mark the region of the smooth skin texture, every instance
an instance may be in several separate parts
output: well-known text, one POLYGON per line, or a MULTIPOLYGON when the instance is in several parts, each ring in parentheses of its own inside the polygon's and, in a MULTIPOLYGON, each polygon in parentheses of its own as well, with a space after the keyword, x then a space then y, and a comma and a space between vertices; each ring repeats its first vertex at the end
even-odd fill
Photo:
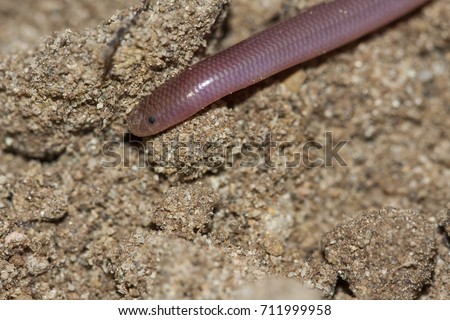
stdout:
POLYGON ((351 42, 417 9, 431 0, 336 0, 317 5, 293 17, 259 33, 213 56, 199 62, 168 81, 147 96, 131 112, 128 119, 129 130, 135 135, 141 137, 153 135, 171 127, 185 120, 220 98, 251 85, 290 67, 312 59, 351 42))

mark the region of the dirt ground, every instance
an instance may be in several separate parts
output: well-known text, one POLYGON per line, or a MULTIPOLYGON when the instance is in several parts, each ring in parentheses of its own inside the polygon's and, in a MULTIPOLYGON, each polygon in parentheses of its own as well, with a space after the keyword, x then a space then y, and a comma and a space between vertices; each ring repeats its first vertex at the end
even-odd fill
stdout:
POLYGON ((389 299, 450 299, 450 1, 437 0, 402 20, 344 48, 287 71, 225 98, 191 119, 155 137, 140 139, 127 134, 126 115, 145 95, 193 63, 314 4, 321 0, 180 0, 133 2, 116 0, 82 1, 57 0, 27 1, 0 0, 0 260, 0 299, 189 299, 275 298, 389 299))

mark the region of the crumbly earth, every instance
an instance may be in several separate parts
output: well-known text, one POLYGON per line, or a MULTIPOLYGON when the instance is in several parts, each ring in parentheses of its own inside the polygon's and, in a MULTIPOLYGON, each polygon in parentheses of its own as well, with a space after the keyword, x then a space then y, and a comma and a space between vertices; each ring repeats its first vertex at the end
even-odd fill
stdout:
POLYGON ((375 211, 361 215, 335 228, 322 237, 322 246, 326 261, 332 265, 342 279, 349 283, 349 288, 357 298, 368 299, 372 298, 381 299, 411 299, 416 298, 424 286, 430 283, 434 267, 435 247, 434 226, 420 215, 410 211, 387 208, 380 211, 375 211))
POLYGON ((87 1, 46 0, 22 2, 2 0, 0 8, 0 82, 0 299, 127 299, 274 298, 395 299, 450 299, 450 80, 450 1, 436 0, 414 14, 359 41, 222 99, 195 117, 155 137, 140 139, 127 134, 126 115, 146 93, 192 64, 321 0, 207 0, 134 1, 133 5, 117 0, 87 1))

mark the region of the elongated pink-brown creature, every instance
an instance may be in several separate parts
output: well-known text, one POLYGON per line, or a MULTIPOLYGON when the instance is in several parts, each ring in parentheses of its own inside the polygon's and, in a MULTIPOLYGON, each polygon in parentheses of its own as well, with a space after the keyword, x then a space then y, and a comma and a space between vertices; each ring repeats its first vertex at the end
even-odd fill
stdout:
POLYGON ((335 0, 317 5, 293 17, 255 35, 213 56, 199 62, 165 83, 144 99, 129 115, 128 122, 130 131, 137 136, 147 136, 155 134, 183 121, 222 97, 253 84, 290 67, 314 58, 357 39, 407 14, 431 0, 335 0))

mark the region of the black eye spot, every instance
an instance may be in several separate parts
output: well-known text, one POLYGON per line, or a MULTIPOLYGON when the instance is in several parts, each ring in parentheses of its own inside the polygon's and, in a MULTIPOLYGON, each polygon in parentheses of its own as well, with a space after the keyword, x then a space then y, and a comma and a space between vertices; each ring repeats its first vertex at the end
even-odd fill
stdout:
POLYGON ((155 124, 157 120, 154 116, 150 116, 148 119, 148 122, 151 124, 155 124))

